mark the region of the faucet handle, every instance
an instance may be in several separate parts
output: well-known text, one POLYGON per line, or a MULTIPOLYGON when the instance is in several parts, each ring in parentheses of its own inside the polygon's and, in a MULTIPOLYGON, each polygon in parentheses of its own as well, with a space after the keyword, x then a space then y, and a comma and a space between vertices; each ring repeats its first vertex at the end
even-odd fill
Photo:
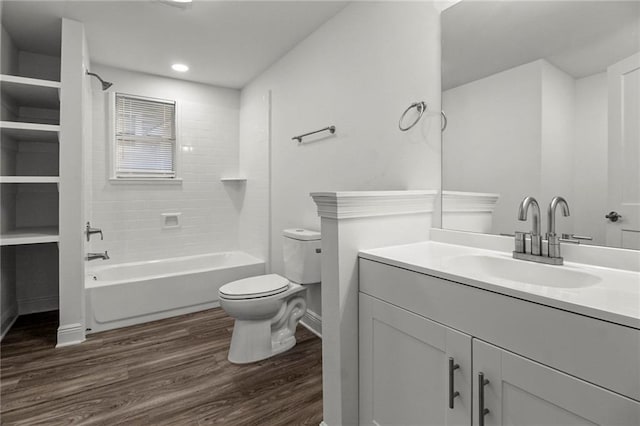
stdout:
POLYGON ((567 239, 582 240, 586 240, 590 241, 594 239, 590 236, 584 236, 572 234, 563 233, 562 235, 562 239, 567 239))
POLYGON ((560 237, 560 241, 568 243, 576 244, 580 244, 582 240, 590 241, 594 238, 587 236, 583 236, 571 234, 563 233, 561 239, 560 237))
POLYGON ((89 221, 87 221, 85 229, 87 243, 88 242, 90 241, 90 236, 93 234, 99 234, 101 240, 104 240, 103 234, 101 229, 99 228, 95 228, 91 227, 91 225, 89 221))
POLYGON ((525 242, 527 233, 518 231, 516 231, 515 234, 515 249, 514 247, 515 252, 521 253, 525 253, 525 242))

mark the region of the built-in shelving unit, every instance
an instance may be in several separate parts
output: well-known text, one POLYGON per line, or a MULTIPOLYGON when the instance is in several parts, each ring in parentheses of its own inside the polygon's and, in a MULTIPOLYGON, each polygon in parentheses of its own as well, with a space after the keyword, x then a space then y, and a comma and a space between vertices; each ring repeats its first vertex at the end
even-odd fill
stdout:
POLYGON ((3 60, 5 47, 7 60, 1 64, 0 85, 1 111, 0 118, 0 199, 1 203, 0 244, 2 248, 3 268, 2 292, 5 299, 2 303, 2 309, 10 315, 2 315, 4 333, 7 317, 52 309, 57 305, 58 284, 58 248, 48 244, 59 242, 60 129, 60 98, 62 86, 60 81, 60 51, 47 54, 28 52, 24 55, 13 43, 11 35, 4 27, 3 36, 7 35, 7 44, 3 39, 3 60))

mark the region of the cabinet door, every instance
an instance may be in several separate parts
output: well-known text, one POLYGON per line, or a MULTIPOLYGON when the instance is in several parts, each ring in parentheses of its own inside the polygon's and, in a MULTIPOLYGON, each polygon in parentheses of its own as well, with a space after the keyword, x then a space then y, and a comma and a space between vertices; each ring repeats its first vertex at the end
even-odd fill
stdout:
POLYGON ((360 423, 364 425, 471 425, 471 337, 397 307, 364 294, 360 293, 359 303, 360 411, 360 423), (458 365, 450 376, 449 358, 453 358, 453 365, 458 365), (452 399, 454 408, 450 408, 450 391, 460 393, 452 399))
POLYGON ((474 338, 473 343, 474 400, 473 423, 477 426, 481 425, 480 417, 484 418, 484 425, 550 426, 591 425, 624 425, 635 426, 640 425, 640 403, 631 399, 612 392, 478 340, 474 338), (483 374, 486 384, 480 389, 480 374, 483 374), (483 408, 488 411, 484 416, 480 414, 483 408), (484 396, 484 405, 479 401, 484 396))

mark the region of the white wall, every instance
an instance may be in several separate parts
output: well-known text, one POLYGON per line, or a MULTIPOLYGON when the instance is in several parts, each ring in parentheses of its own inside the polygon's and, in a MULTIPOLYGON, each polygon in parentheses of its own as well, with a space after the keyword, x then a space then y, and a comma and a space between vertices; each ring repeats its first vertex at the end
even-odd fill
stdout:
POLYGON ((85 247, 83 242, 84 200, 83 182, 84 176, 83 151, 90 138, 86 131, 86 110, 90 108, 89 99, 89 79, 86 75, 89 59, 87 43, 83 24, 73 20, 62 18, 61 78, 60 105, 60 133, 59 238, 58 248, 59 256, 59 323, 57 341, 57 347, 83 342, 85 338, 85 305, 84 292, 85 270, 84 265, 85 247))
POLYGON ((558 195, 565 197, 570 205, 571 217, 565 218, 557 211, 556 232, 592 236, 594 244, 604 244, 604 221, 607 187, 607 86, 605 73, 576 80, 544 60, 538 60, 446 91, 443 95, 443 107, 448 113, 450 125, 444 135, 443 174, 443 188, 451 190, 486 192, 499 192, 501 197, 494 213, 492 233, 511 233, 515 230, 529 231, 532 226, 516 221, 517 206, 523 196, 532 195, 539 201, 543 217, 542 233, 546 232, 546 208, 552 197, 558 195))
POLYGON ((58 245, 54 243, 46 244, 20 245, 15 247, 16 259, 16 294, 18 306, 19 315, 56 310, 59 306, 59 294, 58 275, 59 271, 58 258, 58 245))
POLYGON ((229 187, 244 192, 244 200, 239 219, 239 245, 242 250, 266 261, 268 271, 269 267, 270 202, 269 204, 270 188, 270 94, 267 90, 261 94, 249 95, 244 91, 241 99, 239 145, 239 175, 247 178, 247 183, 229 183, 229 187))
POLYGON ((607 123, 608 113, 608 93, 606 72, 576 80, 575 138, 574 165, 574 193, 571 205, 571 213, 574 218, 574 232, 579 235, 589 235, 593 237, 593 243, 601 245, 606 243, 605 221, 604 216, 609 211, 604 211, 603 207, 607 205, 608 179, 607 171, 608 145, 607 123))
POLYGON ((92 64, 92 70, 114 84, 109 91, 176 100, 178 111, 178 143, 183 147, 189 147, 190 151, 179 150, 178 172, 183 181, 181 185, 169 184, 130 184, 110 182, 109 149, 107 114, 108 96, 93 82, 93 120, 91 216, 86 219, 104 231, 104 242, 94 235, 89 246, 90 251, 108 251, 114 263, 232 250, 237 248, 238 230, 238 217, 242 204, 243 193, 236 187, 220 182, 220 178, 238 173, 239 91, 155 76, 92 64), (162 229, 161 213, 181 213, 181 227, 177 229, 162 229))
MULTIPOLYGON (((542 69, 542 117, 540 189, 538 199, 543 215, 552 197, 563 196, 571 207, 573 203, 573 166, 575 119, 575 80, 569 75, 545 61, 541 61, 542 69)), ((573 233, 573 222, 574 216, 564 218, 560 211, 556 211, 556 233, 573 233)), ((542 232, 546 232, 548 224, 543 216, 544 225, 542 232)))
POLYGON ((443 92, 443 109, 447 115, 449 124, 443 135, 443 189, 451 190, 500 194, 493 217, 493 233, 513 233, 516 226, 517 205, 525 195, 531 195, 539 199, 541 159, 542 117, 542 100, 541 61, 536 61, 443 92))
POLYGON ((0 67, 0 73, 35 78, 57 81, 60 81, 60 57, 19 50, 10 34, 2 27, 0 37, 1 48, 0 67))
MULTIPOLYGON (((14 247, 1 247, 0 252, 0 335, 4 335, 9 326, 18 314, 16 279, 16 256, 14 247)), ((0 74, 16 74, 18 66, 18 52, 10 35, 2 25, 0 36, 0 74)), ((4 231, 15 227, 15 188, 10 188, 14 185, 1 185, 0 190, 0 231, 4 231)), ((7 175, 15 173, 16 163, 17 144, 4 137, 0 149, 0 174, 7 175)), ((12 106, 3 99, 0 108, 0 115, 3 120, 10 117, 12 106)))
POLYGON ((0 247, 0 335, 3 336, 8 331, 9 327, 18 315, 17 293, 16 284, 16 262, 15 247, 11 246, 0 247))
POLYGON ((1 49, 0 66, 0 73, 5 74, 17 74, 18 70, 18 51, 10 34, 5 29, 2 25, 0 36, 1 49))
MULTIPOLYGON (((272 90, 271 171, 272 186, 271 265, 273 272, 283 273, 281 229, 301 226, 316 230, 320 229, 320 222, 309 192, 330 190, 415 189, 438 188, 440 184, 440 87, 439 83, 440 63, 439 25, 438 14, 431 2, 357 2, 346 7, 242 90, 243 105, 256 101, 272 90), (398 119, 408 104, 418 100, 425 100, 433 112, 410 132, 402 133, 397 128, 398 119), (294 136, 328 126, 335 125, 337 129, 334 137, 307 138, 302 145, 290 139, 294 136)), ((309 309, 320 314, 320 288, 311 291, 309 309)), ((241 167, 251 162, 251 155, 264 156, 265 150, 248 151, 242 156, 241 167)))

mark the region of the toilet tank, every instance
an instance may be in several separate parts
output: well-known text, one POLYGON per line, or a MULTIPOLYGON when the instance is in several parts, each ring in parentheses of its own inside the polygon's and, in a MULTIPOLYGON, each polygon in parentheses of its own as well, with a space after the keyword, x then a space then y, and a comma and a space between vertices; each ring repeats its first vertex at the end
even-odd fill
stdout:
POLYGON ((283 232, 283 248, 284 274, 286 278, 293 282, 300 284, 308 284, 319 283, 321 280, 320 272, 321 268, 321 235, 319 232, 302 229, 285 229, 283 232))

